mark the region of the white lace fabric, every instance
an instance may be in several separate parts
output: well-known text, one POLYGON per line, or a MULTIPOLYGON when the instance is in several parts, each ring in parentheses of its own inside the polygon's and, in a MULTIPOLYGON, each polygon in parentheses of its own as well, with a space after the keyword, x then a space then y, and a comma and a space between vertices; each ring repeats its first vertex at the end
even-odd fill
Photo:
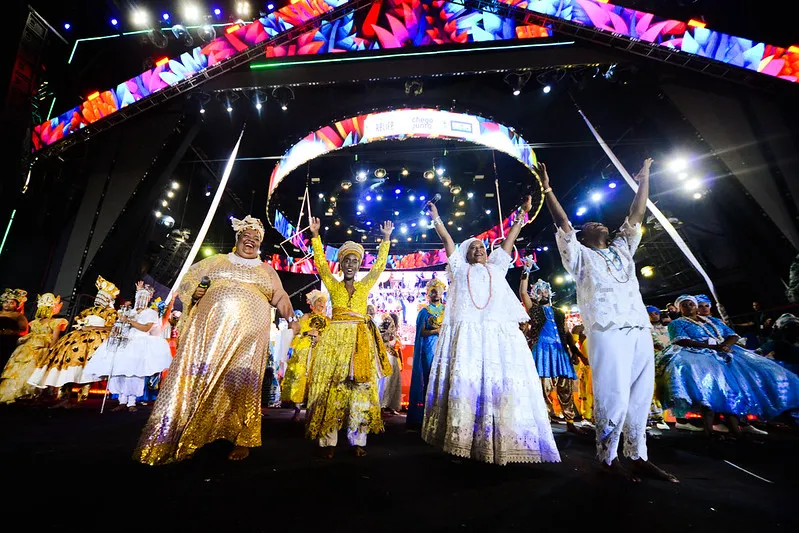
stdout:
POLYGON ((260 257, 250 259, 241 257, 236 254, 231 252, 227 254, 227 256, 230 262, 237 266, 248 267, 255 267, 264 264, 260 257))
POLYGON ((577 239, 576 233, 573 229, 567 232, 559 227, 556 234, 556 240, 564 267, 574 279, 577 289, 577 301, 586 331, 598 330, 603 331, 616 328, 633 327, 651 328, 650 323, 640 292, 634 256, 642 237, 641 224, 632 225, 626 219, 618 234, 606 252, 607 256, 603 257, 602 252, 583 246, 577 239))

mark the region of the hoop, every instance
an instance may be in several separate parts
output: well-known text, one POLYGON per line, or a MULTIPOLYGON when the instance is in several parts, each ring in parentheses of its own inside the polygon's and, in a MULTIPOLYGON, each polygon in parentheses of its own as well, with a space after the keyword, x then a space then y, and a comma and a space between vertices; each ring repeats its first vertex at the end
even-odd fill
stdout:
MULTIPOLYGON (((504 242, 504 237, 496 237, 490 244, 492 253, 497 247, 501 247, 498 243, 504 242)), ((517 248, 514 243, 513 249, 512 262, 514 265, 519 258, 519 253, 517 248)))

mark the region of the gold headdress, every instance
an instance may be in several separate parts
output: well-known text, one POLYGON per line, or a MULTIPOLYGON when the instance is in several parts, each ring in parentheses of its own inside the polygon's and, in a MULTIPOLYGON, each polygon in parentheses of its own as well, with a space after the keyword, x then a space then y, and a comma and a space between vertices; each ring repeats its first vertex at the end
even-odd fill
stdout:
POLYGON ((435 277, 429 281, 426 286, 426 294, 429 295, 432 289, 436 289, 439 291, 439 295, 442 296, 444 291, 447 289, 447 285, 440 280, 436 277, 435 277))
POLYGON ((57 296, 52 293, 46 293, 42 295, 38 295, 37 300, 37 310, 35 316, 38 319, 52 317, 57 312, 57 308, 60 308, 61 302, 60 296, 57 296))
POLYGON ((0 297, 0 303, 4 303, 12 300, 17 302, 20 306, 27 301, 27 291, 20 289, 16 289, 6 288, 0 297))
POLYGON ((236 233, 238 239, 239 234, 245 230, 250 229, 256 230, 259 234, 260 240, 263 240, 265 232, 264 226, 261 220, 247 215, 241 220, 234 218, 231 219, 232 227, 236 233))
POLYGON ((338 255, 338 263, 347 255, 353 254, 357 256, 359 261, 362 261, 365 253, 364 247, 361 245, 352 241, 346 241, 339 250, 338 255))
POLYGON ((95 300, 95 306, 113 307, 114 302, 120 291, 112 282, 105 280, 102 276, 98 276, 95 285, 98 290, 95 300))
POLYGON ((307 302, 312 305, 318 300, 321 299, 327 300, 327 296, 321 290, 315 289, 306 295, 307 302))

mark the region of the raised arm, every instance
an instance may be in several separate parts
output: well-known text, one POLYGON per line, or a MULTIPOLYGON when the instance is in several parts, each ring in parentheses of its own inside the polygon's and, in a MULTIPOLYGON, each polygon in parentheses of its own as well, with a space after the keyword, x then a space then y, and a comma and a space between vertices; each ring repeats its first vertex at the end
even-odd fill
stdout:
POLYGON ((380 228, 383 238, 378 250, 377 258, 367 274, 361 282, 371 288, 385 269, 387 261, 391 240, 391 235, 395 225, 390 221, 385 221, 380 228))
POLYGON ((515 215, 515 218, 507 235, 501 246, 504 251, 509 255, 512 255, 514 244, 518 236, 523 225, 524 219, 523 213, 528 213, 532 207, 532 197, 528 195, 515 215))
POLYGON ((330 271, 329 265, 324 251, 324 247, 319 236, 319 231, 321 224, 320 219, 315 217, 311 219, 310 230, 312 234, 312 246, 315 264, 320 277, 324 283, 328 286, 335 281, 330 271))
POLYGON ((565 232, 569 232, 572 229, 567 215, 565 211, 562 207, 554 193, 550 185, 550 181, 545 164, 539 161, 537 168, 538 174, 543 188, 541 193, 544 195, 546 204, 556 226, 565 232))
POLYGON ((649 193, 649 177, 650 169, 653 159, 648 157, 644 162, 642 168, 635 177, 638 182, 638 190, 632 203, 628 219, 630 224, 634 226, 643 222, 646 212, 649 193))
POLYGON ((440 218, 436 205, 428 201, 427 206, 428 210, 432 219, 433 227, 441 240, 445 250, 447 257, 449 257, 454 253, 456 248, 453 240, 446 228, 446 226, 440 218))
POLYGON ((529 280, 530 266, 529 267, 526 260, 524 270, 521 275, 521 279, 519 289, 519 295, 522 302, 526 310, 530 310, 533 306, 533 302, 532 298, 528 295, 529 280))

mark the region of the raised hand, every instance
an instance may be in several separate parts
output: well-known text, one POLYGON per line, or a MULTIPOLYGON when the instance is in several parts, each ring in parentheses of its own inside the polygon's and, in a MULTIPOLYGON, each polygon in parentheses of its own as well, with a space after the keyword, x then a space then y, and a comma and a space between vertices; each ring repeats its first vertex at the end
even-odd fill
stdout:
POLYGON ((380 226, 380 230, 383 236, 384 240, 389 240, 395 226, 392 221, 386 221, 380 226))
POLYGON ((431 202, 427 202, 426 207, 428 211, 431 218, 434 219, 438 217, 439 215, 437 208, 435 204, 431 202))
POLYGON ((636 181, 640 181, 644 177, 648 178, 649 176, 651 164, 653 163, 654 159, 652 158, 645 159, 642 167, 640 171, 634 177, 636 181))
POLYGON ((524 200, 520 207, 521 211, 528 213, 532 208, 532 197, 528 194, 524 199, 524 200))
POLYGON ((145 284, 144 283, 144 282, 140 280, 136 284, 136 289, 137 291, 143 289, 145 284))
POLYGON ((537 166, 535 167, 542 186, 543 190, 545 190, 550 187, 550 179, 547 172, 546 166, 543 162, 539 161, 537 166))
POLYGON ((312 234, 313 237, 318 237, 319 235, 319 231, 321 226, 321 222, 319 218, 313 217, 315 218, 311 218, 310 226, 310 230, 312 234))

